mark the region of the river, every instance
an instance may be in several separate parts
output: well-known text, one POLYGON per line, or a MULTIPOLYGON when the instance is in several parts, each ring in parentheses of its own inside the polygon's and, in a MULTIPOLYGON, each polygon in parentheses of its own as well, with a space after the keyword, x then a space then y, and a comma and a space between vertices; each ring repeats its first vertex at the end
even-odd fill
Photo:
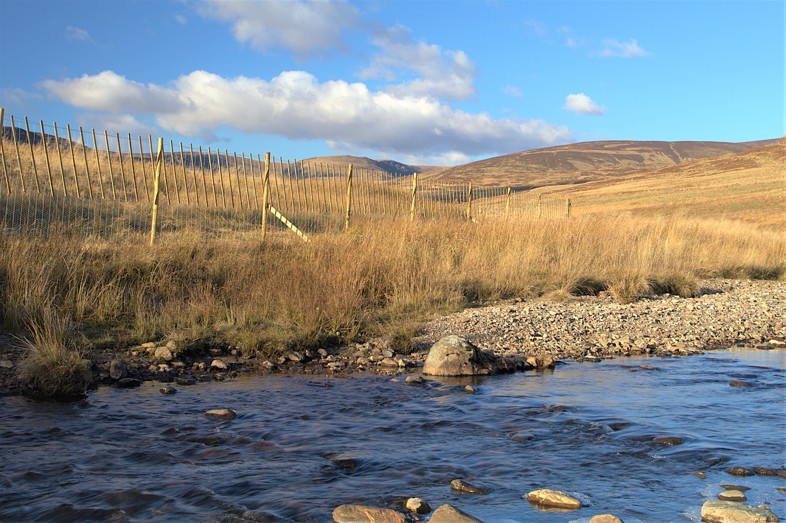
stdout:
POLYGON ((75 403, 46 403, 20 397, 0 397, 0 521, 284 521, 327 522, 334 507, 347 502, 397 508, 411 495, 425 499, 434 508, 447 502, 487 522, 586 522, 593 514, 612 513, 628 521, 698 521, 702 502, 716 497, 724 483, 749 486, 747 505, 768 504, 781 519, 786 518, 786 478, 774 476, 734 477, 724 471, 731 466, 779 468, 786 466, 786 350, 713 352, 688 358, 625 358, 593 363, 568 363, 546 373, 530 372, 474 380, 427 381, 424 385, 405 384, 402 377, 315 378, 304 376, 243 377, 234 381, 180 387, 176 395, 161 395, 160 384, 146 383, 139 389, 101 388, 75 403), (558 489, 578 497, 586 507, 569 513, 538 510, 521 497, 538 487, 558 489), (448 484, 456 477, 488 489, 488 494, 453 493, 448 484), (239 415, 231 421, 214 420, 203 415, 209 408, 233 408, 239 415), (651 441, 658 436, 679 437, 685 443, 669 446, 651 441), (462 390, 465 383, 475 384, 475 394, 462 390), (749 386, 730 386, 733 380, 749 386))

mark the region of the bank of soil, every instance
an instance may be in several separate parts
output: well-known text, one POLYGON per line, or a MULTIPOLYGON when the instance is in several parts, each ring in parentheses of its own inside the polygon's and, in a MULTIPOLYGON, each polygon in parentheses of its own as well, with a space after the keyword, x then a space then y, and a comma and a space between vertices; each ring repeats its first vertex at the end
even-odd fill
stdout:
MULTIPOLYGON (((183 348, 173 341, 152 342, 115 352, 95 351, 93 369, 98 384, 133 387, 146 380, 156 380, 186 386, 205 381, 232 379, 243 372, 272 373, 346 374, 357 372, 388 374, 418 371, 431 344, 447 334, 456 334, 466 338, 488 353, 493 353, 499 361, 523 362, 515 368, 545 365, 558 361, 591 361, 629 355, 647 355, 663 357, 685 356, 719 348, 743 346, 764 350, 786 347, 786 281, 749 281, 716 279, 701 282, 701 294, 693 299, 669 295, 646 296, 631 304, 618 304, 607 294, 574 298, 557 302, 543 299, 506 301, 495 305, 473 308, 428 322, 409 348, 396 348, 385 338, 347 347, 288 352, 274 359, 245 355, 236 347, 191 345, 183 348)), ((19 393, 15 368, 23 353, 17 340, 7 335, 0 335, 0 395, 19 393)))

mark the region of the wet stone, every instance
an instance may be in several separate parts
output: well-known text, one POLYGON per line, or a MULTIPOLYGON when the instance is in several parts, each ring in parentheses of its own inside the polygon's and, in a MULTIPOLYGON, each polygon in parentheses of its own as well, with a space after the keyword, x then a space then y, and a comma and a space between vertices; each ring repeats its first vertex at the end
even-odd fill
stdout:
POLYGON ((776 523, 780 520, 768 508, 752 507, 737 502, 709 500, 703 504, 701 511, 701 521, 707 523, 722 523, 739 522, 762 523, 776 523))
POLYGON ((464 392, 471 394, 473 394, 477 392, 477 389, 471 385, 466 385, 463 389, 464 392))
POLYGON ((177 389, 171 385, 165 385, 165 386, 158 390, 163 394, 166 395, 171 395, 176 393, 177 389))
POLYGON ((592 517, 589 521, 589 523, 623 523, 623 521, 618 517, 611 514, 601 514, 592 517))
POLYGON ((747 500, 746 495, 742 491, 736 490, 727 490, 718 494, 717 499, 723 501, 742 502, 747 500))
POLYGON ((336 507, 332 513, 333 523, 405 523, 406 519, 404 515, 394 510, 361 505, 357 505, 348 504, 336 507))
POLYGON ((450 484, 451 490, 458 492, 476 494, 487 494, 488 490, 484 488, 476 486, 461 479, 453 479, 450 484))
POLYGON ((720 484, 719 486, 724 489, 727 490, 735 490, 744 492, 750 490, 750 487, 745 486, 741 485, 727 484, 720 484))
POLYGON ((765 476, 775 476, 779 474, 776 470, 762 467, 755 467, 753 470, 754 473, 758 475, 765 476))
POLYGON ((531 503, 546 508, 554 508, 575 510, 581 508, 582 504, 579 500, 563 492, 550 489, 538 489, 527 494, 526 499, 531 503))
POLYGON ((684 439, 677 437, 656 437, 651 441, 661 444, 669 446, 673 446, 680 445, 684 443, 684 439))
POLYGON ((702 479, 703 481, 707 477, 705 473, 703 472, 698 471, 693 473, 693 476, 697 477, 698 479, 702 479))
POLYGON ((126 377, 128 371, 127 366, 124 361, 118 360, 112 360, 110 363, 109 374, 112 379, 117 380, 126 377))
POLYGON ((405 379, 405 383, 414 384, 423 384, 425 381, 423 377, 421 376, 407 376, 405 379))
POLYGON ((407 499, 405 507, 410 511, 417 514, 426 514, 431 512, 431 508, 427 502, 417 497, 407 499))
POLYGON ((740 387, 744 388, 746 387, 750 387, 754 386, 751 383, 743 381, 735 380, 731 380, 730 382, 729 380, 729 385, 733 387, 740 387))
POLYGON ((231 420, 236 418, 237 414, 234 410, 225 408, 215 409, 209 410, 204 414, 207 416, 214 419, 227 420, 231 420))
POLYGON ((751 476, 755 475, 754 472, 746 468, 737 466, 738 467, 732 467, 724 471, 731 475, 743 477, 751 476))
POLYGON ((444 504, 437 508, 429 521, 432 523, 482 523, 480 520, 459 509, 448 504, 444 504))

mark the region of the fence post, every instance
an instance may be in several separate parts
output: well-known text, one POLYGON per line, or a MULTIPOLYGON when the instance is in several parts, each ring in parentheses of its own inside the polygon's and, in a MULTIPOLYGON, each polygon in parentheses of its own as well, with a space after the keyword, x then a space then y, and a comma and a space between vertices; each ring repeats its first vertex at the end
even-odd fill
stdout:
POLYGON ((509 219, 511 208, 511 192, 512 192, 510 187, 507 188, 507 189, 505 213, 506 219, 509 219))
POLYGON ((539 220, 542 216, 542 196, 540 193, 538 196, 537 215, 537 216, 539 220))
POLYGON ((571 210, 572 204, 570 198, 566 198, 566 217, 569 218, 571 217, 571 210))
POLYGON ((69 146, 69 150, 72 161, 73 174, 74 180, 77 196, 77 198, 81 198, 76 165, 73 147, 73 141, 70 126, 70 124, 67 124, 67 131, 69 146))
POLYGON ((65 178, 64 167, 60 145, 60 141, 58 133, 57 126, 55 121, 53 121, 53 127, 56 147, 58 156, 61 178, 62 185, 65 197, 69 195, 68 194, 65 178))
POLYGON ((345 232, 349 230, 350 224, 351 215, 352 193, 352 182, 353 164, 350 163, 348 170, 347 183, 346 201, 345 222, 345 232))
POLYGON ((22 166, 21 161, 17 136, 17 132, 15 124, 13 115, 10 116, 12 135, 17 161, 19 172, 20 181, 23 193, 26 194, 26 186, 24 180, 24 171, 22 166))
POLYGON ((46 164, 47 168, 48 180, 50 191, 50 195, 54 197, 53 183, 52 179, 51 168, 47 145, 45 135, 45 130, 43 120, 40 121, 41 133, 41 143, 44 151, 46 164))
POLYGON ((473 189, 473 185, 470 180, 467 195, 467 208, 466 215, 467 221, 472 221, 472 205, 473 189))
POLYGON ((37 166, 35 159, 35 155, 33 147, 32 139, 30 133, 28 118, 26 115, 24 118, 25 124, 26 134, 30 152, 34 173, 36 185, 37 193, 40 194, 41 192, 39 181, 37 166))
POLYGON ((262 236, 262 240, 265 240, 266 236, 266 229, 268 208, 269 190, 270 159, 270 153, 266 151, 263 178, 263 188, 261 218, 262 236))
POLYGON ((156 232, 159 192, 159 186, 160 172, 162 167, 164 154, 164 146, 163 137, 158 137, 158 149, 154 172, 153 201, 151 227, 150 246, 154 244, 156 232))
MULTIPOLYGON (((0 154, 2 154, 3 171, 6 184, 7 191, 10 196, 11 191, 11 187, 6 162, 6 156, 4 148, 4 135, 0 137, 0 154)), ((4 123, 4 108, 0 106, 0 129, 3 129, 4 123)), ((13 128, 12 133, 16 131, 13 128)))
POLYGON ((416 202, 418 183, 417 184, 418 176, 416 171, 413 175, 413 179, 411 199, 410 212, 410 221, 414 221, 416 208, 416 202))

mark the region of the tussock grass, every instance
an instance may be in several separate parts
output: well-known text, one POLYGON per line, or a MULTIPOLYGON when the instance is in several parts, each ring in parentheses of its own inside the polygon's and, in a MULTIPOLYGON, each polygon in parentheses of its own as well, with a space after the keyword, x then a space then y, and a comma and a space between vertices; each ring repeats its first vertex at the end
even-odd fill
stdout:
POLYGON ((56 313, 50 309, 46 309, 39 318, 30 318, 28 326, 29 337, 21 339, 28 352, 18 365, 18 376, 22 390, 35 397, 68 399, 83 396, 92 383, 92 374, 90 370, 90 361, 86 359, 87 355, 77 347, 69 337, 69 322, 65 317, 56 313))
MULTIPOLYGON (((62 238, 1 238, 5 247, 0 254, 0 306, 5 330, 30 334, 36 347, 61 347, 59 321, 76 328, 95 344, 123 346, 167 337, 185 348, 212 343, 235 345, 247 353, 277 353, 287 348, 323 346, 385 334, 404 349, 420 320, 475 304, 504 298, 595 294, 606 290, 623 303, 647 294, 666 292, 688 297, 698 294, 697 278, 717 276, 783 278, 786 267, 786 240, 778 233, 737 222, 691 220, 682 218, 587 217, 568 220, 488 220, 478 223, 451 221, 382 221, 354 228, 348 234, 315 234, 307 245, 290 234, 273 233, 264 244, 253 234, 244 239, 205 238, 197 234, 169 235, 153 248, 147 245, 145 237, 128 235, 117 241, 62 238), (50 321, 55 324, 53 333, 46 333, 50 321)), ((25 375, 31 377, 37 372, 31 365, 25 375)))

